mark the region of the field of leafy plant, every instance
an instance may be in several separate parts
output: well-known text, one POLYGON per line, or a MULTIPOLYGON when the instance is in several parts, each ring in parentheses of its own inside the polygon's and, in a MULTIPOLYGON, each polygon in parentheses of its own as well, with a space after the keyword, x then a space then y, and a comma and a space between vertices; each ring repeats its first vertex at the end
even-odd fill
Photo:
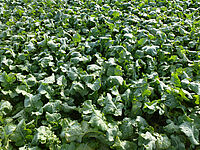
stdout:
POLYGON ((199 136, 200 124, 200 2, 195 0, 62 0, 0 0, 0 150, 7 150, 142 150, 200 150, 199 136))

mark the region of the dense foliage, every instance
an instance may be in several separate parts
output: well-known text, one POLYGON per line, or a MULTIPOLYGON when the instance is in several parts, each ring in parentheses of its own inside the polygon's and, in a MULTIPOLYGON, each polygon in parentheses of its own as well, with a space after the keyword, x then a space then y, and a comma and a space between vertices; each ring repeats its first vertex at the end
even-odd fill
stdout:
POLYGON ((200 109, 199 105, 200 97, 200 2, 195 0, 72 0, 0 0, 0 150, 38 150, 42 149, 59 150, 142 150, 157 150, 161 149, 174 150, 190 150, 199 149, 200 109))

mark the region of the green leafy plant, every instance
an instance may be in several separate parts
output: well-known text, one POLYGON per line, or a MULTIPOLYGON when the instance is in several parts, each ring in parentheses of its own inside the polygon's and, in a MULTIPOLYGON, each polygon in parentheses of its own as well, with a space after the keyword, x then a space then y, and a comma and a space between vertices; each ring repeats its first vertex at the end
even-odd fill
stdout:
POLYGON ((0 0, 0 150, 39 150, 43 149, 58 150, 146 150, 196 150, 200 149, 199 143, 200 117, 200 27, 200 4, 198 0, 172 0, 89 0, 0 0))

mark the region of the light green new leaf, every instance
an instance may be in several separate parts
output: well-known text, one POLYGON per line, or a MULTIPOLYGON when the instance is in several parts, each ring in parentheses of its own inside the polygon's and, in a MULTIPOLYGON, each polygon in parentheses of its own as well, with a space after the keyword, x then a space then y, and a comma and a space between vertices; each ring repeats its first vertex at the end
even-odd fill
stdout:
POLYGON ((139 45, 143 46, 147 41, 147 39, 145 38, 141 38, 138 42, 139 45))
POLYGON ((1 74, 0 75, 0 82, 7 83, 11 84, 16 81, 16 78, 14 74, 12 73, 7 74, 5 71, 1 74))
POLYGON ((72 37, 74 42, 77 43, 81 42, 81 35, 79 33, 75 33, 77 34, 73 34, 75 35, 72 37))
POLYGON ((181 82, 178 76, 178 73, 172 73, 171 76, 171 80, 174 85, 178 87, 181 87, 181 82))
POLYGON ((106 75, 109 76, 122 76, 123 72, 122 67, 118 65, 115 66, 115 65, 108 67, 106 75))

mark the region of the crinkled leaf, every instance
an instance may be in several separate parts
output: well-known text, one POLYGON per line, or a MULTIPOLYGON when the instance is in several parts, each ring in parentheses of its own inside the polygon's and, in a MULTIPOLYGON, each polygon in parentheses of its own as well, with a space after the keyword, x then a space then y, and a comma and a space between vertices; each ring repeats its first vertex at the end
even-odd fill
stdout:
POLYGON ((62 120, 64 121, 66 126, 63 126, 62 133, 61 131, 61 136, 63 139, 64 137, 66 141, 70 143, 71 142, 76 141, 81 142, 84 135, 88 132, 88 128, 89 126, 87 122, 82 122, 81 124, 76 121, 66 120, 62 120))
POLYGON ((53 132, 49 127, 44 126, 40 126, 37 130, 37 132, 34 137, 33 142, 33 143, 37 142, 36 143, 46 144, 45 143, 49 145, 52 144, 56 144, 60 143, 59 139, 53 132))
POLYGON ((166 149, 170 148, 171 144, 171 142, 169 138, 165 135, 160 135, 157 137, 156 146, 158 149, 166 149))
POLYGON ((87 71, 97 71, 101 69, 101 67, 95 64, 91 64, 93 65, 88 65, 87 67, 87 71))
POLYGON ((66 86, 67 82, 67 81, 64 75, 61 75, 61 76, 57 78, 57 84, 61 86, 66 86))
POLYGON ((6 115, 8 112, 9 114, 10 110, 11 112, 13 107, 9 101, 1 100, 0 105, 0 112, 1 112, 6 115))
POLYGON ((137 149, 137 144, 133 142, 127 141, 121 141, 119 137, 117 137, 113 146, 113 148, 115 148, 117 150, 128 150, 137 149))
POLYGON ((113 114, 115 116, 121 116, 122 114, 122 110, 124 106, 123 104, 117 101, 114 101, 114 100, 111 95, 112 94, 107 93, 107 96, 105 98, 101 99, 98 100, 99 104, 103 106, 104 107, 103 110, 105 114, 113 114))
POLYGON ((142 144, 144 144, 144 146, 147 150, 151 150, 156 149, 156 137, 154 137, 151 133, 147 131, 146 133, 141 133, 140 135, 143 139, 143 140, 139 142, 142 144))
POLYGON ((45 78, 42 82, 45 83, 51 84, 55 82, 55 75, 53 74, 50 76, 45 78))
POLYGON ((85 101, 83 105, 83 110, 84 118, 89 120, 89 122, 93 127, 97 127, 99 129, 103 131, 106 131, 108 129, 107 125, 105 121, 105 118, 102 113, 98 110, 96 110, 92 104, 92 101, 90 100, 86 101, 85 101))
POLYGON ((184 134, 188 137, 191 143, 195 145, 199 145, 199 130, 194 127, 196 126, 189 124, 191 123, 185 122, 183 123, 182 123, 179 127, 184 134))
POLYGON ((123 81, 124 81, 122 77, 120 76, 111 76, 107 79, 109 84, 114 85, 122 85, 123 81))
POLYGON ((95 83, 86 83, 88 87, 94 91, 96 91, 100 89, 101 87, 101 82, 100 78, 97 79, 93 82, 95 83))
POLYGON ((61 114, 59 113, 55 113, 49 114, 51 113, 46 112, 46 115, 45 115, 48 122, 54 122, 54 123, 58 122, 61 118, 61 114))
POLYGON ((157 50, 159 47, 154 45, 152 46, 146 46, 142 48, 147 54, 152 56, 156 56, 158 52, 157 50))

